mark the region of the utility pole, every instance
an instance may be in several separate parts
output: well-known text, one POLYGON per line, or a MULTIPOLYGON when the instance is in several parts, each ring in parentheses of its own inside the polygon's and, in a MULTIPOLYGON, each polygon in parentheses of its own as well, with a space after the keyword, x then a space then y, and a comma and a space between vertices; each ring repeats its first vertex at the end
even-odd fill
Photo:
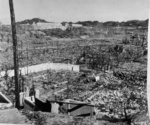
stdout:
POLYGON ((18 71, 19 66, 18 63, 18 53, 17 40, 16 31, 15 16, 13 2, 13 0, 9 0, 10 14, 11 19, 12 33, 13 44, 13 48, 14 62, 14 68, 15 82, 15 98, 16 104, 15 102, 15 107, 19 109, 20 105, 19 107, 19 81, 18 76, 19 78, 18 71))
MULTIPOLYGON (((149 120, 150 118, 150 70, 148 70, 147 73, 147 98, 148 106, 148 110, 149 120)), ((149 20, 148 32, 148 49, 150 46, 150 22, 149 20)), ((149 69, 150 67, 150 58, 148 58, 148 62, 147 66, 148 64, 147 69, 149 69)), ((150 20, 150 10, 149 12, 149 18, 150 20)), ((148 56, 150 54, 149 50, 148 52, 148 56)))

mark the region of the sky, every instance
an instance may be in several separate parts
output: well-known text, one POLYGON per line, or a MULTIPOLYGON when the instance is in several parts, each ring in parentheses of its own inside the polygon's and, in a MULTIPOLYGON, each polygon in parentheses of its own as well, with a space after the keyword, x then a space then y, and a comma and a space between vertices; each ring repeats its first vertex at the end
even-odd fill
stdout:
MULTIPOLYGON (((13 0, 14 4, 15 14, 16 21, 21 21, 26 19, 30 19, 38 17, 39 18, 44 19, 51 22, 60 22, 65 21, 69 22, 69 21, 73 22, 82 21, 97 21, 101 22, 110 21, 124 21, 137 19, 140 20, 144 20, 148 18, 148 13, 150 9, 150 0, 13 0)), ((0 21, 5 24, 9 24, 11 22, 10 21, 9 0, 0 0, 0 21)))

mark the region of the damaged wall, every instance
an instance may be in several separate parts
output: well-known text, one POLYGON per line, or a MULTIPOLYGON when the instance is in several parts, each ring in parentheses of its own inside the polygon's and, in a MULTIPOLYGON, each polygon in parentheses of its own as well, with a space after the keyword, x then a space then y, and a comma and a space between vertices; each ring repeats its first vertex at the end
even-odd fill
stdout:
MULTIPOLYGON (((19 71, 20 69, 22 75, 26 75, 27 73, 28 70, 28 74, 29 73, 31 73, 38 72, 50 69, 53 70, 67 70, 76 72, 80 72, 80 66, 78 65, 67 64, 59 63, 42 63, 44 64, 42 64, 30 66, 29 65, 27 70, 27 68, 27 67, 19 68, 19 71)), ((8 74, 10 77, 14 76, 14 70, 10 70, 9 69, 8 74)), ((1 71, 3 72, 0 72, 0 77, 4 77, 5 73, 5 71, 1 71)))

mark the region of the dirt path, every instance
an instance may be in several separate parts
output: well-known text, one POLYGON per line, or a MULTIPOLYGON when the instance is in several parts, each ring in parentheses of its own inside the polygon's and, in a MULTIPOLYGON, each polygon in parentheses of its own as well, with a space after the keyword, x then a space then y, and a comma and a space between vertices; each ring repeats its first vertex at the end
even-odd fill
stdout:
POLYGON ((26 124, 27 123, 28 125, 29 122, 25 116, 20 113, 17 109, 9 109, 5 110, 0 110, 0 123, 2 123, 9 124, 7 123, 16 124, 26 124))

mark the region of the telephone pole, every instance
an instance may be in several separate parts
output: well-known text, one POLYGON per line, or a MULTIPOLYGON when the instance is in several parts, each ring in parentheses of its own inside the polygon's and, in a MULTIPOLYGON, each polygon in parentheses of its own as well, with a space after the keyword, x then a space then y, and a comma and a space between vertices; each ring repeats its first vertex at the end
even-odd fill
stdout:
MULTIPOLYGON (((147 75, 147 98, 148 106, 148 110, 149 120, 150 118, 150 70, 148 70, 147 75)), ((150 22, 149 20, 148 33, 148 49, 150 46, 150 22)), ((148 65, 147 69, 150 68, 150 58, 148 58, 148 64, 146 65, 148 65)), ((148 52, 148 56, 150 54, 149 50, 148 52)), ((150 12, 149 14, 149 19, 150 17, 150 12)))
POLYGON ((15 102, 15 107, 19 109, 19 81, 18 76, 19 78, 18 71, 19 66, 18 63, 18 50, 17 41, 16 30, 15 15, 14 11, 13 0, 9 0, 10 14, 11 19, 12 33, 13 47, 14 64, 14 68, 15 82, 15 98, 16 104, 15 102))

